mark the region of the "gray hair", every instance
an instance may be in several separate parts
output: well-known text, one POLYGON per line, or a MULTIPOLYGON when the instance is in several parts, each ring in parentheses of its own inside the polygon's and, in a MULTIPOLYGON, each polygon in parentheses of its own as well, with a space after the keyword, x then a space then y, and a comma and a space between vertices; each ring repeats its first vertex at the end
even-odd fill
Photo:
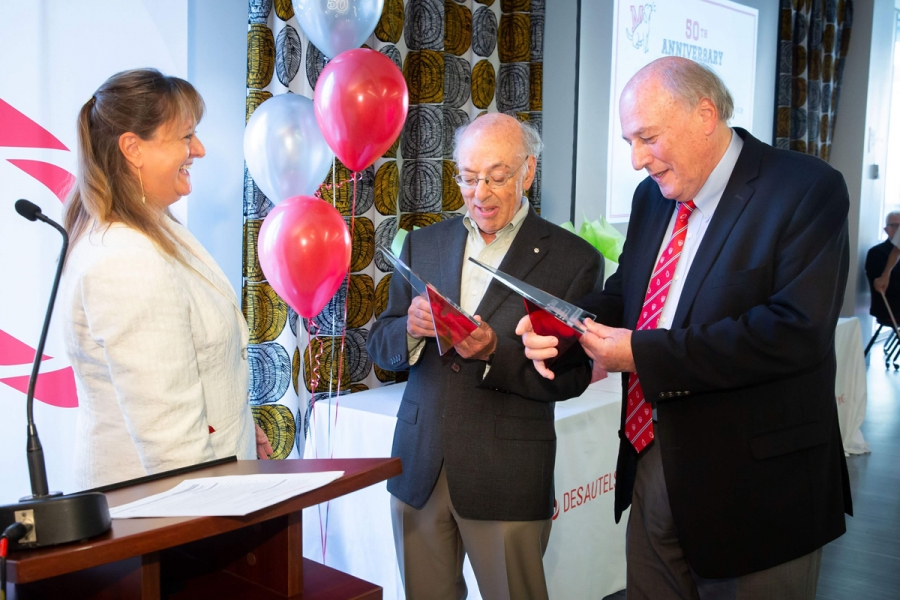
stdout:
POLYGON ((705 65, 688 59, 675 60, 664 58, 649 64, 645 69, 648 69, 647 75, 653 73, 659 76, 661 82, 667 90, 677 97, 685 101, 691 110, 696 107, 703 98, 708 98, 716 107, 720 120, 726 122, 730 120, 734 111, 734 104, 732 96, 722 80, 712 69, 705 65))
POLYGON ((886 226, 890 223, 891 217, 896 216, 900 216, 900 210, 894 210, 890 212, 885 216, 885 224, 886 226))
MULTIPOLYGON (((539 132, 536 127, 527 122, 517 120, 516 121, 519 125, 522 137, 524 150, 527 156, 533 156, 537 159, 541 153, 544 145, 539 132)), ((459 158, 458 153, 461 142, 465 133, 474 121, 457 127, 454 133, 454 144, 452 158, 454 163, 458 163, 459 158)))

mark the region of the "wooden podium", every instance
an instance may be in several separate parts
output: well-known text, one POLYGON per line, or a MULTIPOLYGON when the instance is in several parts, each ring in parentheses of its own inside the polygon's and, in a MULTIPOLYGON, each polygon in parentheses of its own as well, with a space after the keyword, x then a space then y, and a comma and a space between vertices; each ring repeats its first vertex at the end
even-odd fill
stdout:
POLYGON ((186 478, 263 473, 295 473, 344 470, 344 476, 326 486, 243 517, 157 518, 114 520, 111 531, 94 539, 58 547, 11 553, 8 565, 10 600, 53 599, 57 598, 102 600, 137 599, 266 599, 301 598, 305 600, 381 599, 382 588, 302 557, 302 510, 388 479, 401 473, 400 459, 320 459, 269 461, 237 461, 106 493, 111 508, 170 489, 186 478))

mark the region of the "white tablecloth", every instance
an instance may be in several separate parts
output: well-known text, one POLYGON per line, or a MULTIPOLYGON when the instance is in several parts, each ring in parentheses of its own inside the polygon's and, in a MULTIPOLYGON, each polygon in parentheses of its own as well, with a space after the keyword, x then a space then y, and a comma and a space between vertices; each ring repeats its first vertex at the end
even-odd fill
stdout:
POLYGON ((856 317, 839 319, 835 336, 837 365, 836 388, 835 394, 844 449, 847 454, 863 454, 871 451, 860 430, 865 417, 867 400, 866 368, 864 359, 860 323, 856 317))
MULTIPOLYGON (((617 526, 614 521, 613 504, 621 389, 619 375, 614 375, 590 387, 580 398, 558 403, 556 407, 556 425, 558 444, 555 478, 557 509, 544 562, 551 598, 602 598, 625 587, 625 528, 627 512, 617 526)), ((385 600, 404 598, 393 545, 389 497, 384 482, 305 511, 303 517, 304 556, 323 562, 322 542, 327 521, 325 564, 382 586, 385 600)), ((320 401, 316 406, 315 423, 311 424, 306 456, 324 458, 389 457, 398 408, 405 384, 399 384, 340 397, 337 407, 320 401)), ((467 561, 465 571, 470 599, 481 599, 474 575, 467 561)))

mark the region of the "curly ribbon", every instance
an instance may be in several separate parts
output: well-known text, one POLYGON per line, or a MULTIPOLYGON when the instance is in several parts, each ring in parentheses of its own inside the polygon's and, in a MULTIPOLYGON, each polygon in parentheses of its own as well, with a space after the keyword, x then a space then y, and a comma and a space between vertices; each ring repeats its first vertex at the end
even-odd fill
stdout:
MULTIPOLYGON (((342 188, 346 184, 353 181, 354 185, 354 202, 356 193, 355 189, 356 187, 356 181, 355 176, 358 174, 353 173, 350 179, 346 179, 339 182, 334 182, 331 184, 322 183, 313 195, 317 198, 322 199, 322 190, 337 190, 342 188)), ((336 204, 336 200, 333 196, 333 204, 336 204)))

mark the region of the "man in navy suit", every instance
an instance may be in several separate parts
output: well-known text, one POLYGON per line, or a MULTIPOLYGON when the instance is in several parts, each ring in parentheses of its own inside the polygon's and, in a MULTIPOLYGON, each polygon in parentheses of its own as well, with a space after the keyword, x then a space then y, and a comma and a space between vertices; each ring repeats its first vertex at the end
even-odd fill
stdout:
MULTIPOLYGON (((637 187, 620 266, 602 292, 580 303, 598 316, 581 340, 595 367, 623 373, 623 409, 616 495, 616 520, 631 505, 627 538, 628 600, 682 598, 815 598, 822 546, 845 532, 844 514, 852 511, 834 396, 835 376, 834 330, 843 298, 848 269, 847 190, 841 174, 816 157, 769 147, 742 129, 727 127, 734 106, 727 88, 711 70, 689 60, 669 57, 652 62, 630 80, 620 99, 622 134, 631 147, 633 167, 650 175, 637 187)), ((554 339, 535 336, 526 317, 517 328, 538 371, 548 374, 541 360, 554 355, 554 339)))

